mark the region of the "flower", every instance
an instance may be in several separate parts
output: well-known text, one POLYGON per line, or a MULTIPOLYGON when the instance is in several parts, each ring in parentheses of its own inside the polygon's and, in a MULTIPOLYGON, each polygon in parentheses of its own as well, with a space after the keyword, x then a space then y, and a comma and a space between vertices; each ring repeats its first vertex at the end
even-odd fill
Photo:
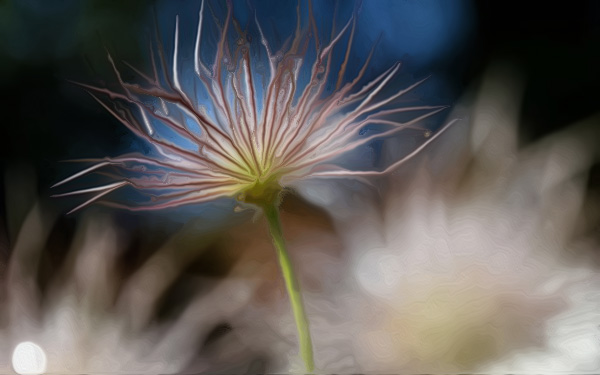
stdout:
MULTIPOLYGON (((486 71, 479 90, 457 104, 462 120, 392 176, 386 176, 379 191, 336 191, 330 184, 314 185, 312 197, 331 212, 333 229, 306 215, 290 215, 286 227, 295 228, 297 240, 289 242, 299 273, 303 276, 305 301, 311 308, 311 326, 320 373, 405 374, 470 373, 490 374, 541 373, 598 373, 600 369, 600 294, 598 217, 587 212, 592 207, 600 207, 586 184, 596 159, 599 116, 594 116, 534 142, 519 146, 519 116, 524 86, 515 67, 495 64, 486 71)), ((294 360, 289 342, 273 343, 277 338, 290 335, 292 321, 279 313, 286 301, 273 299, 267 304, 256 304, 240 318, 253 325, 259 315, 266 323, 244 338, 281 362, 294 360)), ((239 238, 230 247, 248 244, 244 256, 257 260, 262 244, 252 245, 248 230, 232 235, 239 238)), ((287 364, 274 362, 268 373, 283 373, 287 364)), ((277 290, 270 275, 265 274, 263 283, 277 290)))
POLYGON ((245 309, 255 295, 256 283, 242 267, 233 267, 225 280, 196 273, 191 283, 195 286, 210 286, 211 293, 198 293, 196 288, 186 288, 184 301, 162 303, 162 297, 183 285, 175 281, 184 274, 188 264, 204 254, 208 246, 198 246, 200 236, 192 225, 185 226, 161 245, 132 272, 123 272, 123 254, 130 239, 135 238, 135 234, 124 230, 111 216, 89 214, 72 230, 66 229, 71 225, 56 219, 56 212, 37 202, 26 215, 11 248, 6 248, 0 243, 2 254, 11 254, 10 260, 3 262, 0 284, 3 302, 0 308, 3 323, 0 329, 0 374, 12 374, 21 368, 21 373, 90 374, 98 373, 127 374, 232 373, 232 361, 240 368, 233 372, 246 372, 256 361, 257 353, 246 349, 246 344, 231 334, 221 337, 222 346, 207 345, 209 334, 224 321, 236 321, 240 310, 245 309), (165 306, 174 307, 176 312, 166 320, 162 318, 165 306), (13 358, 11 367, 11 356, 20 344, 24 344, 28 350, 13 358), (173 245, 182 243, 188 251, 172 252, 173 245), (58 235, 67 241, 57 240, 58 235), (57 257, 56 250, 64 255, 57 257))
POLYGON ((344 177, 357 178, 388 173, 437 137, 424 132, 428 140, 412 153, 381 171, 351 171, 332 164, 325 164, 376 139, 391 136, 443 110, 445 106, 423 106, 401 107, 394 105, 396 100, 423 82, 419 81, 391 95, 382 94, 400 68, 399 62, 371 81, 361 85, 373 55, 372 49, 354 79, 344 82, 356 26, 356 11, 344 27, 327 42, 320 39, 311 7, 307 26, 303 28, 298 5, 295 33, 279 52, 273 51, 256 17, 257 38, 252 40, 232 15, 232 2, 228 2, 228 14, 220 30, 213 62, 208 66, 201 58, 205 2, 200 8, 193 58, 195 75, 187 75, 180 61, 179 21, 176 17, 172 65, 169 69, 163 45, 157 40, 155 52, 151 46, 153 76, 149 76, 128 65, 145 81, 144 85, 126 83, 109 53, 108 58, 117 77, 120 91, 83 84, 92 97, 138 137, 146 141, 154 151, 153 156, 135 153, 112 158, 84 160, 95 164, 57 183, 55 187, 109 166, 116 167, 126 173, 111 183, 55 195, 59 196, 95 194, 70 212, 86 206, 114 191, 129 186, 150 194, 152 198, 146 203, 134 205, 111 203, 107 204, 133 210, 157 209, 210 201, 222 197, 235 197, 242 202, 251 203, 274 199, 283 188, 298 180, 307 178, 344 177), (257 55, 251 52, 260 49, 269 71, 262 75, 263 85, 259 85, 257 55), (394 116, 411 112, 422 113, 405 122, 395 121, 394 116), (334 61, 333 50, 343 47, 344 57, 339 67, 334 61), (374 125, 387 129, 370 135, 361 135, 365 128, 374 125), (315 45, 315 60, 309 65, 308 48, 315 45), (308 83, 302 85, 300 77, 305 70, 309 73, 308 83), (337 77, 334 91, 328 94, 327 86, 337 77), (112 101, 108 104, 97 95, 107 96, 112 101), (171 142, 170 136, 178 137, 180 142, 171 142), (199 90, 208 100, 199 100, 199 90), (347 36, 346 46, 340 46, 347 36))
POLYGON ((474 101, 457 104, 466 119, 455 125, 424 152, 387 179, 383 194, 374 196, 338 193, 328 205, 345 251, 343 257, 335 259, 325 233, 310 233, 310 245, 295 253, 303 275, 325 281, 328 289, 304 296, 318 314, 311 321, 322 370, 329 373, 473 373, 496 374, 521 373, 597 373, 600 369, 600 306, 598 260, 600 244, 596 235, 600 217, 587 213, 588 208, 598 206, 597 197, 589 192, 587 179, 597 158, 598 116, 583 120, 534 142, 519 146, 520 101, 525 88, 518 69, 498 62, 487 70, 474 101))
POLYGON ((104 167, 116 166, 129 174, 108 184, 56 195, 63 196, 90 193, 96 194, 70 212, 79 209, 118 189, 129 186, 151 194, 149 203, 136 205, 109 203, 114 206, 136 210, 159 209, 209 201, 222 197, 236 197, 238 201, 255 205, 262 209, 267 221, 295 320, 301 356, 307 373, 315 368, 309 322, 291 260, 286 248, 279 215, 281 192, 293 182, 304 178, 349 177, 388 173, 437 137, 432 137, 413 152, 381 171, 353 171, 325 163, 378 138, 386 137, 410 127, 446 108, 442 106, 396 107, 393 102, 424 81, 420 81, 391 95, 384 95, 384 90, 401 66, 397 63, 373 80, 359 88, 373 54, 373 48, 358 73, 350 82, 343 83, 356 27, 356 12, 338 33, 333 32, 329 42, 321 42, 310 3, 308 24, 303 30, 299 4, 295 32, 278 52, 273 52, 256 17, 255 21, 260 43, 252 43, 248 33, 233 16, 233 3, 228 1, 228 13, 223 25, 219 25, 219 36, 212 65, 207 66, 201 58, 204 11, 204 1, 201 6, 193 56, 195 78, 180 64, 179 17, 176 18, 173 55, 169 74, 163 45, 157 41, 157 53, 151 52, 153 77, 129 66, 147 82, 144 86, 125 82, 109 53, 108 58, 115 72, 121 92, 82 84, 94 98, 122 123, 154 149, 155 155, 130 154, 115 158, 106 158, 56 184, 60 185, 104 167), (262 75, 263 85, 258 84, 259 65, 254 60, 259 54, 252 54, 258 46, 269 70, 262 75), (334 62, 333 51, 348 34, 343 62, 338 66, 334 62), (403 112, 425 112, 404 123, 391 118, 403 112), (388 129, 368 136, 360 136, 371 124, 388 129), (315 48, 313 63, 309 65, 308 49, 313 44, 315 48), (327 93, 334 77, 334 70, 338 73, 334 92, 327 93), (96 94, 103 94, 112 99, 112 105, 106 104, 96 94), (309 81, 303 85, 303 74, 307 66, 309 81), (201 93, 207 100, 199 100, 198 84, 202 84, 201 93), (169 140, 175 135, 179 142, 169 140))

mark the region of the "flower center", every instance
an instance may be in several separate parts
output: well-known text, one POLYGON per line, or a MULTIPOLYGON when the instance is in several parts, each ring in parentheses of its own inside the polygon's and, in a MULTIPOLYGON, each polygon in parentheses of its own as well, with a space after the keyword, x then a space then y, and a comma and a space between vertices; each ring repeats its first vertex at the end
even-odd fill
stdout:
POLYGON ((282 189, 279 183, 279 176, 276 174, 270 174, 266 176, 256 176, 256 180, 243 189, 237 197, 237 200, 243 202, 262 206, 274 203, 279 199, 279 195, 282 189))

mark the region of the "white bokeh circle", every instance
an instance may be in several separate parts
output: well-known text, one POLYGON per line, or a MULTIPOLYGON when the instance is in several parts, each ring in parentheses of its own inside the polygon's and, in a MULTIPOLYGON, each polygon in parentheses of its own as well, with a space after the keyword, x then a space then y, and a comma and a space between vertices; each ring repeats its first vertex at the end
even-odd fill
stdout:
POLYGON ((42 348, 38 345, 32 342, 21 342, 14 349, 12 357, 12 365, 15 372, 21 375, 38 375, 43 374, 46 370, 47 361, 46 356, 42 348))

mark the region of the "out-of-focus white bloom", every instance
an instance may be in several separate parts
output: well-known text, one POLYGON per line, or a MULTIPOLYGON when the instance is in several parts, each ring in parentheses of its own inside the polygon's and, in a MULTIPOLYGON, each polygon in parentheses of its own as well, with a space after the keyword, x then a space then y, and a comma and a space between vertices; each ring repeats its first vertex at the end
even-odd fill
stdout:
POLYGON ((51 284, 39 286, 38 274, 44 248, 54 222, 51 216, 37 204, 27 217, 17 237, 1 287, 6 298, 0 308, 0 373, 9 374, 15 366, 11 355, 19 343, 30 341, 39 346, 45 355, 45 372, 59 374, 106 373, 140 373, 218 372, 245 371, 254 359, 253 353, 229 335, 218 343, 217 356, 203 350, 203 342, 216 325, 225 321, 235 321, 235 317, 252 296, 255 284, 252 280, 241 278, 235 268, 231 271, 234 276, 223 281, 198 279, 197 284, 206 288, 209 292, 195 293, 189 302, 181 303, 180 312, 169 320, 157 320, 156 316, 161 299, 192 259, 203 252, 190 249, 174 254, 173 247, 181 251, 182 243, 190 242, 189 234, 194 230, 185 229, 165 244, 139 268, 124 277, 119 271, 121 265, 119 261, 126 238, 109 218, 103 217, 88 217, 77 231, 70 250, 60 268, 52 271, 51 284))
MULTIPOLYGON (((349 269, 344 281, 333 283, 320 295, 305 293, 317 347, 316 360, 320 368, 339 373, 446 373, 450 372, 521 373, 559 371, 597 373, 600 369, 600 281, 595 240, 584 235, 586 225, 582 211, 586 188, 586 177, 596 150, 597 133, 589 123, 579 124, 524 148, 517 145, 520 82, 508 68, 498 67, 485 79, 475 103, 469 110, 471 120, 456 125, 409 165, 392 178, 380 204, 361 201, 351 194, 338 194, 329 201, 332 215, 337 218, 339 233, 348 251, 346 260, 337 259, 337 266, 349 269), (359 209, 348 208, 348 201, 354 202, 359 209)), ((298 257, 332 260, 325 247, 315 240, 313 252, 296 252, 298 257)), ((312 265, 305 263, 302 273, 310 274, 312 265)))

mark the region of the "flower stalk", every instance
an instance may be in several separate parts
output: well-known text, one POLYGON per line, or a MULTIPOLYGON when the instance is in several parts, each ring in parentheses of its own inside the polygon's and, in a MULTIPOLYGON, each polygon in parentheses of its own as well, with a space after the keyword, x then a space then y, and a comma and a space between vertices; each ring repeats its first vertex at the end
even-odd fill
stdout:
POLYGON ((313 372, 314 368, 314 364, 313 351, 308 319, 304 306, 299 283, 294 271, 290 257, 286 249, 280 218, 278 200, 263 204, 262 208, 268 223, 270 232, 276 251, 279 265, 283 276, 293 312, 298 335, 301 356, 303 360, 305 367, 308 372, 313 372))

